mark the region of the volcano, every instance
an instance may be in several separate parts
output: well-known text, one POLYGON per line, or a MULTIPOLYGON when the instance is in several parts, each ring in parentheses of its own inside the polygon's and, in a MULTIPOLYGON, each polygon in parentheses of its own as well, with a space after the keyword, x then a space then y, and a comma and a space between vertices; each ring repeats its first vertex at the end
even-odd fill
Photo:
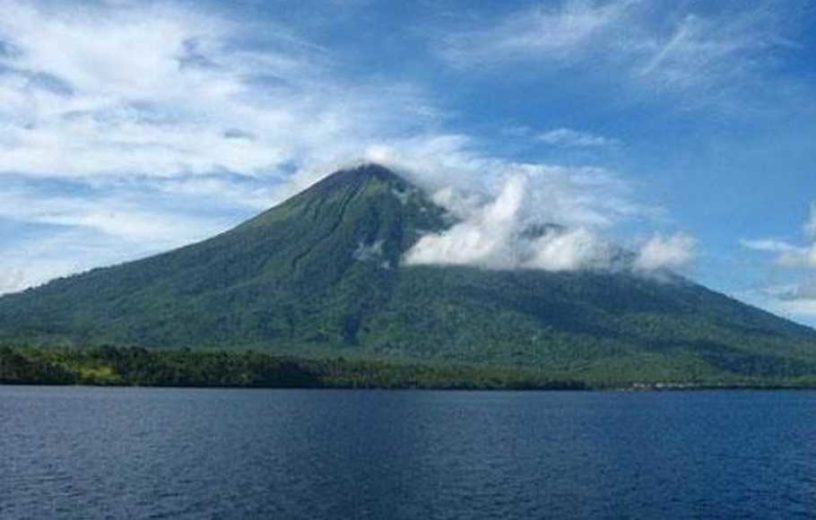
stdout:
POLYGON ((581 379, 637 382, 663 380, 716 381, 805 378, 816 375, 816 332, 713 291, 677 275, 651 278, 630 270, 588 270, 559 273, 533 269, 502 270, 450 265, 406 265, 404 255, 424 234, 447 230, 455 220, 421 189, 383 166, 369 164, 336 172, 279 205, 213 238, 153 257, 58 279, 42 286, 0 298, 0 342, 37 346, 131 345, 150 348, 247 349, 305 357, 337 356, 436 363, 458 363, 534 369, 581 379))

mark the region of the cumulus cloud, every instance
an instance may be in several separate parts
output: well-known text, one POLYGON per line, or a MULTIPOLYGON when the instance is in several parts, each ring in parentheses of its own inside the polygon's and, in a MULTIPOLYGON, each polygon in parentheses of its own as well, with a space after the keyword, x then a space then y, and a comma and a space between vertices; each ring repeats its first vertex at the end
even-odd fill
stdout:
POLYGON ((571 271, 583 269, 597 270, 602 269, 606 270, 624 267, 616 262, 617 258, 615 248, 594 232, 585 228, 577 228, 558 231, 551 230, 540 237, 531 241, 533 253, 529 261, 523 266, 550 271, 571 271))
POLYGON ((667 237, 657 234, 644 243, 639 250, 633 266, 638 270, 651 271, 661 269, 680 269, 689 265, 694 260, 697 241, 691 236, 684 233, 678 233, 667 237))
MULTIPOLYGON (((616 270, 634 267, 623 250, 604 237, 603 231, 623 221, 643 214, 620 195, 612 196, 612 177, 580 175, 573 171, 545 169, 528 165, 515 165, 499 185, 495 196, 460 196, 448 189, 440 190, 434 197, 435 201, 451 210, 460 220, 448 230, 423 236, 406 255, 405 262, 410 265, 436 264, 449 265, 470 265, 490 269, 538 269, 550 271, 599 270, 616 270)), ((685 235, 650 241, 636 267, 639 271, 682 267, 691 260, 694 239, 685 235)))
POLYGON ((517 227, 518 215, 522 208, 526 181, 523 177, 515 176, 509 180, 495 201, 477 210, 470 219, 454 226, 449 232, 424 236, 406 256, 406 263, 411 264, 480 264, 487 267, 510 268, 517 266, 521 260, 511 241, 518 232, 517 227))

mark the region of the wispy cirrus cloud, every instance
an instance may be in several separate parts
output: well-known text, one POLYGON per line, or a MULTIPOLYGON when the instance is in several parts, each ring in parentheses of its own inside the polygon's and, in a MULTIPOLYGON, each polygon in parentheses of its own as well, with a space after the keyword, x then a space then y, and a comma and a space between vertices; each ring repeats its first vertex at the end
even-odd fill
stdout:
POLYGON ((572 1, 557 5, 538 5, 509 14, 503 19, 483 27, 476 27, 446 35, 438 52, 450 64, 463 69, 481 65, 532 59, 559 60, 571 60, 592 53, 594 44, 604 39, 615 26, 629 18, 629 12, 637 2, 629 0, 602 4, 572 1))
POLYGON ((767 238, 765 239, 741 239, 739 244, 746 248, 757 251, 775 253, 788 253, 802 251, 803 248, 798 247, 783 240, 767 238))
POLYGON ((715 96, 717 89, 733 89, 737 79, 745 86, 774 64, 777 53, 797 49, 797 44, 788 36, 802 2, 792 2, 783 6, 778 3, 754 2, 724 5, 720 9, 690 10, 687 4, 655 4, 639 0, 567 1, 536 5, 510 13, 498 23, 461 30, 438 39, 438 55, 452 67, 474 71, 528 63, 591 73, 600 70, 632 85, 673 92, 706 91, 715 96))
POLYGON ((0 224, 3 232, 0 241, 0 280, 5 280, 1 292, 8 292, 40 284, 54 277, 146 256, 202 239, 221 231, 234 222, 235 209, 230 206, 229 199, 220 201, 210 192, 203 196, 165 189, 165 180, 160 187, 147 182, 111 183, 107 181, 94 185, 61 180, 30 183, 17 176, 4 176, 0 197, 0 224))
POLYGON ((600 148, 620 145, 620 141, 616 139, 595 134, 562 127, 544 132, 535 136, 535 140, 549 145, 562 147, 593 148, 600 148))
POLYGON ((775 263, 779 266, 787 268, 797 268, 812 267, 816 268, 816 246, 798 246, 782 240, 772 239, 758 239, 754 240, 741 240, 740 243, 743 247, 756 251, 775 254, 775 263))
POLYGON ((631 43, 633 52, 639 47, 642 56, 633 63, 634 76, 660 88, 681 90, 725 84, 729 82, 749 79, 751 74, 760 72, 773 61, 775 52, 796 47, 794 43, 785 36, 780 27, 779 13, 761 6, 753 9, 749 6, 747 10, 730 12, 717 16, 705 16, 688 14, 675 23, 670 32, 663 34, 653 34, 643 41, 631 43))
POLYGON ((4 16, 0 23, 0 38, 11 51, 0 55, 0 101, 0 123, 5 128, 0 143, 2 170, 51 177, 131 175, 173 176, 182 173, 207 173, 222 170, 261 175, 293 162, 317 162, 345 154, 365 139, 393 137, 418 125, 431 124, 436 114, 419 91, 408 85, 343 81, 328 52, 292 35, 287 29, 268 24, 247 43, 247 26, 200 12, 193 12, 171 4, 115 7, 58 8, 6 0, 2 5, 4 16))

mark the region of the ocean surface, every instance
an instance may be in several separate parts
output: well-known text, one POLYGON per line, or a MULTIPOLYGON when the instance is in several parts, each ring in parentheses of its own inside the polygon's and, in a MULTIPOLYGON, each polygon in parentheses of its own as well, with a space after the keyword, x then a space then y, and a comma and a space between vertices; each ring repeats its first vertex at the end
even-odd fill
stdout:
POLYGON ((16 387, 0 387, 0 519, 188 518, 193 519, 392 519, 641 518, 803 518, 816 516, 816 392, 766 392, 744 391, 641 393, 362 391, 16 387))

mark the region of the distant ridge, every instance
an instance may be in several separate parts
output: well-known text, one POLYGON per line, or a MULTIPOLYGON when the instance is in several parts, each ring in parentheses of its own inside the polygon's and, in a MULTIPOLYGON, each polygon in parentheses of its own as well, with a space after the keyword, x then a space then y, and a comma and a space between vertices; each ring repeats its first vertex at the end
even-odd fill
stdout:
POLYGON ((423 233, 443 231, 453 220, 419 188, 383 166, 368 164, 336 172, 279 205, 216 237, 153 257, 53 281, 41 287, 0 298, 0 340, 4 343, 49 346, 135 345, 153 348, 249 348, 306 357, 335 356, 441 363, 461 363, 539 370, 566 379, 612 383, 668 381, 696 382, 785 381, 816 376, 816 332, 679 278, 671 284, 624 272, 491 271, 471 267, 405 266, 401 258, 423 233))

